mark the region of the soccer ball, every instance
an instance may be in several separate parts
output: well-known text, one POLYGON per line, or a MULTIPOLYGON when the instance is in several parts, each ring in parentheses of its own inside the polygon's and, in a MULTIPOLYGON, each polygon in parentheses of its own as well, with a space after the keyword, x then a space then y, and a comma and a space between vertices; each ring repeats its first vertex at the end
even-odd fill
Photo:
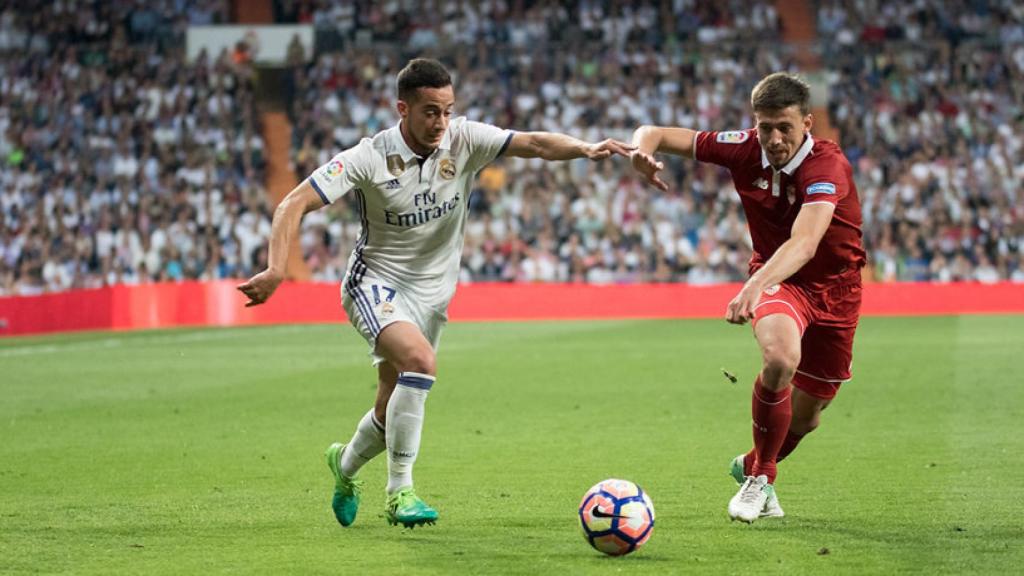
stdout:
POLYGON ((612 556, 618 556, 628 554, 643 545, 650 537, 654 526, 655 512, 651 499, 640 487, 630 481, 617 479, 609 479, 596 484, 584 495, 579 507, 579 516, 584 536, 595 549, 612 556))

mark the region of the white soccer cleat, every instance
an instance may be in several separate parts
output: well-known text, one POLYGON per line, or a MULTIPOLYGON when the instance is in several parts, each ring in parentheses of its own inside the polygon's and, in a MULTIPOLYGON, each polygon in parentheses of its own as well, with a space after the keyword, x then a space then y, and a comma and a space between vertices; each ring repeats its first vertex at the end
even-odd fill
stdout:
MULTIPOLYGON (((780 505, 776 494, 773 490, 760 514, 761 518, 771 517, 778 518, 784 517, 784 512, 780 505)), ((732 460, 729 472, 731 477, 735 479, 738 485, 742 486, 745 481, 744 470, 744 462, 745 454, 741 454, 732 460)))
MULTIPOLYGON (((747 523, 751 523, 760 517, 763 512, 767 512, 766 505, 774 495, 774 487, 768 483, 767 476, 760 475, 756 477, 748 476, 738 492, 730 501, 728 508, 729 515, 734 520, 740 520, 747 523)), ((776 499, 775 507, 781 512, 776 499)))

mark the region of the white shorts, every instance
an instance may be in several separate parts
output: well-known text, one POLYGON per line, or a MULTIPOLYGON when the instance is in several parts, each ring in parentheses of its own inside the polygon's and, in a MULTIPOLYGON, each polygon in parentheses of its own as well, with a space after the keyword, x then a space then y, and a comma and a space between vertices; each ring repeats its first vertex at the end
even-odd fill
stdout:
POLYGON ((447 322, 447 314, 423 303, 416 295, 374 275, 362 263, 356 262, 341 285, 342 305, 350 321, 369 344, 374 367, 384 362, 384 358, 376 354, 375 346, 380 332, 387 326, 393 323, 402 321, 411 323, 418 327, 421 332, 436 352, 438 348, 442 330, 447 322))

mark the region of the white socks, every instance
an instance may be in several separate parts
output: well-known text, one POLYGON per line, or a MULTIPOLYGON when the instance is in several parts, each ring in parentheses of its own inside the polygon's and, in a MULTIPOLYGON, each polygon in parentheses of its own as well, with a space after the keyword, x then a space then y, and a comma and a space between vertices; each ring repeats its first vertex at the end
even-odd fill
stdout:
POLYGON ((435 380, 433 376, 411 372, 401 372, 386 409, 386 429, 377 421, 372 408, 361 419, 353 436, 340 455, 340 473, 347 478, 353 478, 365 464, 388 448, 388 476, 387 493, 391 494, 401 488, 412 486, 412 469, 419 450, 426 398, 435 380))
POLYGON ((426 398, 435 380, 434 376, 411 372, 401 372, 396 386, 387 405, 386 420, 386 440, 388 451, 388 476, 387 493, 391 494, 401 488, 412 486, 412 469, 419 450, 426 398))
POLYGON ((377 420, 374 414, 375 409, 371 408, 360 421, 353 437, 342 452, 340 459, 340 472, 347 478, 353 478, 361 467, 384 450, 386 446, 384 427, 377 420))

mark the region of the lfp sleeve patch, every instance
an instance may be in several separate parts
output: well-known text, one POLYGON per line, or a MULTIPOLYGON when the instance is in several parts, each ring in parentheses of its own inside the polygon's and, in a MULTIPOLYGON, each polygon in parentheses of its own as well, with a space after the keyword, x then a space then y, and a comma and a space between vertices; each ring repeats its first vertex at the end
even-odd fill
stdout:
POLYGON ((327 164, 321 168, 318 175, 325 180, 326 183, 330 183, 344 171, 344 165, 340 158, 335 157, 327 164))
POLYGON ((749 132, 745 131, 725 131, 717 133, 716 142, 727 144, 743 144, 749 137, 749 132))
POLYGON ((827 194, 832 195, 836 194, 836 188, 833 183, 821 182, 810 185, 806 190, 806 195, 823 194, 827 194))

